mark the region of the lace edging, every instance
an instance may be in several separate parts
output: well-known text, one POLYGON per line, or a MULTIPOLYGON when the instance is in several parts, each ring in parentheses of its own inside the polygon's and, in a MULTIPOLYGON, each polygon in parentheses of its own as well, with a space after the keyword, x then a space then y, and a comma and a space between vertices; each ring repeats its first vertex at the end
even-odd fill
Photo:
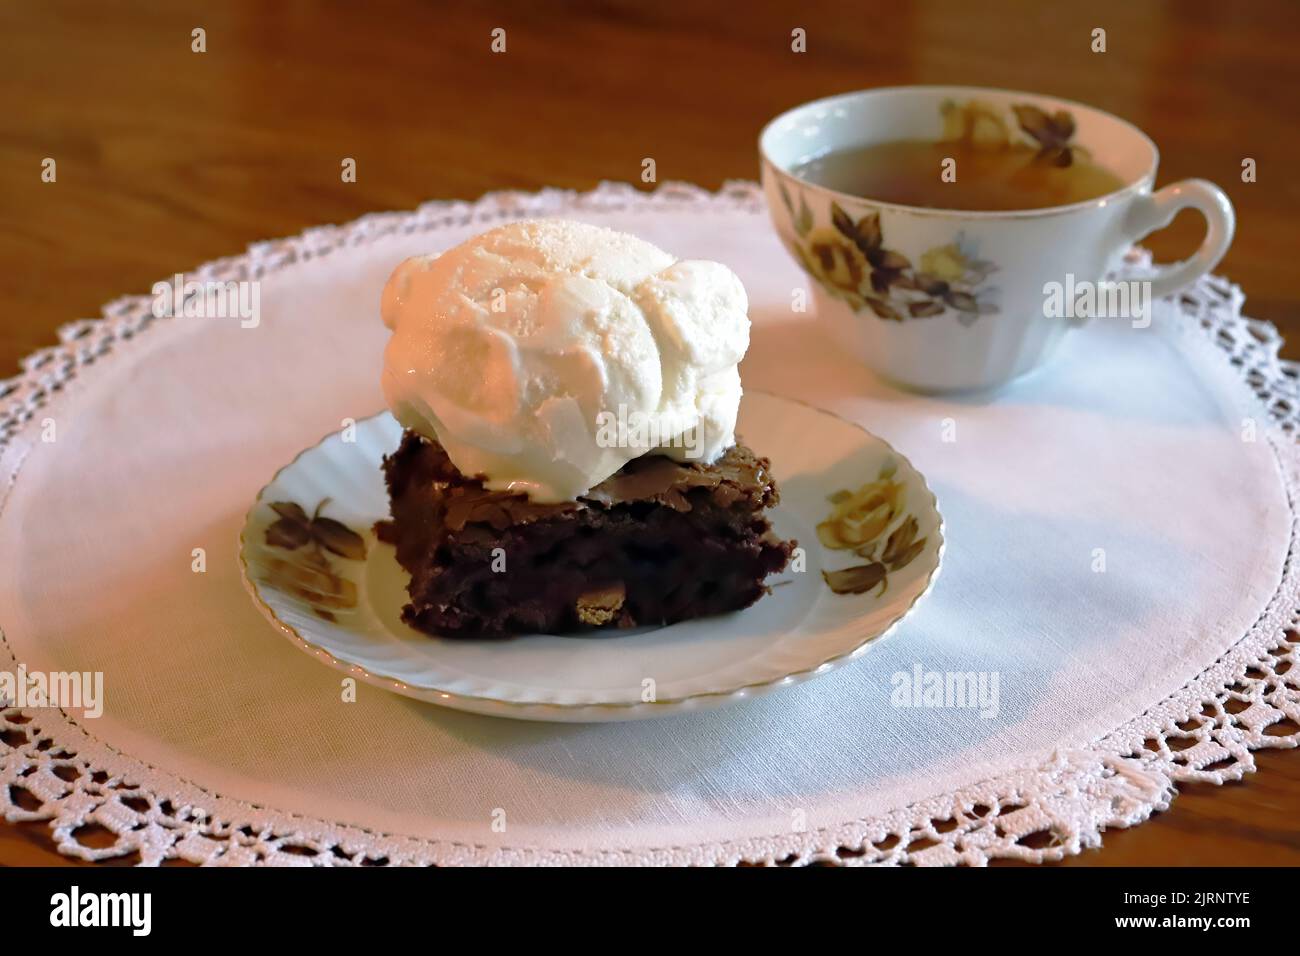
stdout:
MULTIPOLYGON (((1299 532, 1295 446, 1277 443, 1292 514, 1291 542, 1278 591, 1256 625, 1222 657, 1169 698, 1086 747, 1058 751, 1044 762, 874 817, 819 830, 712 844, 590 852, 505 847, 401 837, 262 808, 215 794, 98 741, 61 711, 0 709, 0 810, 8 822, 48 821, 60 853, 87 860, 129 857, 146 866, 174 858, 207 865, 357 865, 529 863, 592 864, 984 864, 997 857, 1042 863, 1099 846, 1103 830, 1137 824, 1170 805, 1180 783, 1236 781, 1254 769, 1253 750, 1300 747, 1300 572, 1296 563, 1299 532)), ((625 184, 605 183, 592 192, 492 193, 474 202, 430 202, 413 211, 372 214, 346 225, 311 229, 295 237, 253 244, 244 255, 213 261, 192 272, 198 279, 247 279, 392 234, 587 209, 689 209, 700 212, 766 209, 757 183, 730 182, 717 193, 674 182, 647 194, 625 184)), ((1236 285, 1212 275, 1178 297, 1179 310, 1192 317, 1261 403, 1281 434, 1293 440, 1300 431, 1300 366, 1278 357, 1282 339, 1273 324, 1241 316, 1244 295, 1236 285)), ((25 427, 63 385, 155 324, 149 296, 129 296, 107 304, 100 319, 75 322, 60 329, 60 344, 29 355, 17 377, 0 383, 0 462, 25 427)), ((20 464, 13 457, 0 497, 6 498, 20 464)), ((0 630, 0 662, 17 664, 0 630)), ((1126 266, 1139 273, 1150 265, 1140 252, 1126 266)))

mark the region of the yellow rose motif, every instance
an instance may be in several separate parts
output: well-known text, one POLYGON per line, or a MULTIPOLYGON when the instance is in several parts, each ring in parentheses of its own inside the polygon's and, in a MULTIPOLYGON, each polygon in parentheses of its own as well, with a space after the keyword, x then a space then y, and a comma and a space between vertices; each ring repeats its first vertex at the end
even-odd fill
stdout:
POLYGON ((889 475, 883 475, 876 481, 865 484, 855 491, 840 491, 835 497, 833 509, 828 519, 817 526, 818 537, 825 546, 832 549, 846 549, 859 548, 874 542, 894 520, 899 512, 904 488, 889 475))
POLYGON ((979 148, 999 148, 1009 144, 1010 136, 1006 123, 994 107, 981 101, 973 100, 961 106, 952 101, 945 101, 940 107, 944 125, 943 140, 968 142, 979 148))
POLYGON ((962 279, 970 264, 955 242, 931 249, 921 256, 921 271, 950 283, 956 282, 962 279))
POLYGON ((843 489, 830 496, 831 514, 816 528, 819 541, 832 551, 850 551, 868 563, 821 573, 835 594, 864 594, 879 587, 882 594, 888 586, 888 575, 907 566, 925 548, 926 537, 918 538, 919 526, 916 518, 904 511, 905 487, 896 478, 896 463, 888 460, 881 468, 877 479, 854 490, 843 489))
POLYGON ((834 229, 821 228, 811 231, 806 240, 807 246, 800 251, 805 265, 813 275, 829 285, 845 292, 857 292, 862 282, 863 275, 871 269, 860 250, 834 229))

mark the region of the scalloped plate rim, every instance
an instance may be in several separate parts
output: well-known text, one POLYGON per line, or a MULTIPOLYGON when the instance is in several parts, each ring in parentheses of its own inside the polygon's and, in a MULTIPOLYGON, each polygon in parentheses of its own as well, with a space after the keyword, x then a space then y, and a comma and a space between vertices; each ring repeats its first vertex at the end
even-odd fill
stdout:
MULTIPOLYGON (((779 688, 801 684, 859 658, 874 644, 891 634, 932 590, 941 570, 946 549, 945 523, 935 494, 918 468, 884 439, 855 422, 803 400, 756 389, 746 389, 745 396, 761 396, 792 404, 828 417, 861 433, 868 441, 877 443, 910 469, 924 493, 937 522, 931 533, 937 541, 932 564, 920 589, 883 627, 865 636, 852 647, 809 666, 774 678, 663 700, 632 702, 591 702, 519 701, 453 691, 441 687, 417 685, 344 659, 306 637, 285 620, 266 602, 249 572, 246 535, 269 490, 300 461, 343 431, 336 429, 300 451, 259 490, 242 523, 238 537, 238 560, 242 585, 260 614, 281 634, 302 651, 331 668, 366 683, 406 697, 469 713, 533 721, 566 722, 603 722, 635 720, 716 709, 735 702, 764 695, 779 688)), ((391 414, 386 409, 356 420, 357 428, 391 414)), ((762 603, 732 613, 753 614, 762 603)))

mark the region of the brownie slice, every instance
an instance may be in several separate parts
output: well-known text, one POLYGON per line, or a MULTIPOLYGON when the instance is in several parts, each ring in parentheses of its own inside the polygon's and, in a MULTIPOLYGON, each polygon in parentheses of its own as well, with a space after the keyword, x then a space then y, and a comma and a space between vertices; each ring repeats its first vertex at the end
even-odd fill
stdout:
POLYGON ((795 543, 779 540, 764 513, 780 499, 767 461, 738 443, 715 464, 680 463, 659 455, 637 458, 575 502, 538 505, 520 494, 485 489, 479 479, 461 475, 439 444, 407 430, 398 449, 384 459, 383 468, 390 496, 392 519, 377 526, 381 538, 395 545, 397 560, 411 576, 403 619, 415 629, 443 636, 470 636, 530 632, 552 633, 666 623, 745 608, 769 592, 764 578, 785 568, 795 543))

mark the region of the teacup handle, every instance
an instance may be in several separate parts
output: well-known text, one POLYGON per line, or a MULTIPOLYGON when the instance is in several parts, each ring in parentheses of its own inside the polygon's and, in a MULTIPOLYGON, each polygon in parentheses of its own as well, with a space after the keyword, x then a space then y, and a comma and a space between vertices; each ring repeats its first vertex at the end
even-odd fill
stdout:
POLYGON ((1199 249, 1190 257, 1177 263, 1156 266, 1151 282, 1151 298, 1160 298, 1176 293, 1191 284, 1214 267, 1227 251, 1235 232, 1235 213, 1228 196, 1218 187, 1205 179, 1188 179, 1169 185, 1153 193, 1137 197, 1133 202, 1125 219, 1124 230, 1131 244, 1151 233, 1168 226, 1179 211, 1188 207, 1200 211, 1206 220, 1207 230, 1199 249))

